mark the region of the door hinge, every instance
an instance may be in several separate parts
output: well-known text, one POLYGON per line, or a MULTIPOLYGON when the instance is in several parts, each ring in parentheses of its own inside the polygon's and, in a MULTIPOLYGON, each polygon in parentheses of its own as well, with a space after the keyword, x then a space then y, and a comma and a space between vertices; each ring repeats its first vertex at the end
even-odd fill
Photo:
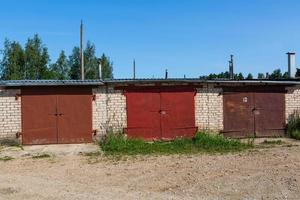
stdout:
POLYGON ((16 94, 15 97, 16 102, 21 96, 21 94, 16 94))
POLYGON ((96 101, 96 95, 94 95, 96 94, 92 95, 92 101, 96 101))
POLYGON ((22 132, 17 132, 16 134, 16 138, 20 138, 21 136, 22 134, 23 136, 22 132))

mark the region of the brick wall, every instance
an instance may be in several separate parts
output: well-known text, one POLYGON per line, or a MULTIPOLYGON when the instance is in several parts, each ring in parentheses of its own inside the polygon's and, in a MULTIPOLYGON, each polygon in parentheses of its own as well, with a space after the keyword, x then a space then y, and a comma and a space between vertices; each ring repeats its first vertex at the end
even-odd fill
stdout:
POLYGON ((13 89, 7 90, 0 88, 0 138, 4 138, 11 137, 15 138, 17 132, 21 132, 21 99, 20 97, 17 101, 16 98, 16 94, 20 94, 20 90, 13 89))
POLYGON ((110 131, 118 132, 123 130, 127 126, 126 103, 126 99, 124 95, 122 90, 116 90, 111 87, 100 87, 92 90, 95 96, 96 94, 96 99, 93 103, 93 128, 101 135, 102 135, 110 131))
POLYGON ((286 116, 286 120, 288 120, 289 116, 295 112, 300 112, 300 87, 289 87, 291 88, 287 88, 287 92, 288 91, 285 96, 285 100, 286 104, 285 109, 286 116))
POLYGON ((197 93, 195 97, 195 114, 196 126, 197 126, 199 130, 206 130, 219 131, 223 129, 223 97, 221 93, 223 89, 219 88, 215 88, 212 86, 204 86, 203 88, 199 88, 197 89, 197 93))

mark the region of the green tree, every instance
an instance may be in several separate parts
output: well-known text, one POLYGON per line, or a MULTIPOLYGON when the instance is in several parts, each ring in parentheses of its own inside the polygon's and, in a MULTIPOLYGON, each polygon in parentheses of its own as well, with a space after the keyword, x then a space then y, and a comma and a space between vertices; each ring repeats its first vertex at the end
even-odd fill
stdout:
POLYGON ((97 58, 95 54, 96 48, 95 50, 95 45, 89 41, 88 41, 85 49, 84 52, 85 75, 85 79, 97 79, 98 77, 98 67, 97 58))
POLYGON ((296 70, 296 76, 295 74, 296 77, 300 77, 300 69, 298 67, 296 70))
POLYGON ((33 38, 29 38, 27 41, 25 45, 25 66, 24 79, 47 79, 51 76, 50 75, 48 68, 49 59, 48 50, 42 42, 40 38, 36 33, 33 38))
POLYGON ((101 64, 102 70, 102 78, 105 79, 112 79, 113 77, 113 64, 110 59, 109 57, 108 57, 104 54, 102 54, 101 58, 99 60, 101 64))
POLYGON ((61 51, 57 60, 54 64, 52 64, 50 69, 51 71, 52 77, 50 78, 54 79, 59 80, 64 80, 69 79, 69 67, 67 58, 64 51, 61 51))
POLYGON ((235 74, 234 77, 235 80, 243 80, 244 78, 243 74, 241 73, 237 74, 235 74))
POLYGON ((288 72, 285 72, 282 76, 283 79, 288 79, 289 77, 288 72))
POLYGON ((265 79, 265 77, 264 73, 258 73, 258 77, 257 75, 258 79, 265 79))
POLYGON ((80 56, 80 51, 79 47, 74 47, 72 51, 72 53, 69 57, 69 59, 68 64, 70 69, 69 73, 69 77, 74 80, 77 80, 81 78, 81 73, 80 56))
POLYGON ((248 80, 252 80, 253 79, 253 75, 250 73, 249 73, 246 78, 248 80))
POLYGON ((281 79, 282 78, 282 74, 280 69, 275 69, 272 73, 271 75, 270 73, 269 79, 281 79))
POLYGON ((23 79, 24 73, 24 51, 21 45, 17 42, 10 42, 7 38, 4 43, 3 57, 0 63, 1 74, 1 78, 7 80, 16 80, 23 79))

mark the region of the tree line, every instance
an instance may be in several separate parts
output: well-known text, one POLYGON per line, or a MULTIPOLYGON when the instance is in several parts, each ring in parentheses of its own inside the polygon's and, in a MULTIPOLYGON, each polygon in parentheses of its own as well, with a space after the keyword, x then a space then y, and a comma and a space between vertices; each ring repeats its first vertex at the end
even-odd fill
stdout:
MULTIPOLYGON (((288 79, 288 72, 281 72, 281 70, 279 69, 275 69, 272 73, 268 74, 270 73, 263 74, 265 73, 258 73, 257 75, 257 79, 268 79, 272 80, 281 79, 288 79)), ((213 80, 214 79, 229 79, 230 77, 230 75, 228 71, 224 72, 222 72, 218 74, 213 73, 208 75, 198 77, 201 79, 213 80)), ((254 76, 250 73, 246 76, 245 76, 241 73, 238 73, 234 74, 234 80, 249 80, 254 79, 254 76)), ((296 77, 300 77, 300 69, 297 68, 296 77)))
MULTIPOLYGON (((40 36, 36 34, 31 38, 29 38, 23 47, 19 42, 5 39, 3 51, 1 51, 2 55, 2 59, 0 61, 0 78, 3 80, 21 80, 25 79, 32 80, 44 79, 65 80, 72 79, 76 80, 81 78, 80 51, 79 47, 75 46, 72 51, 71 55, 67 56, 63 49, 59 54, 58 59, 53 63, 50 62, 50 57, 46 45, 42 43, 40 36)), ((99 61, 102 66, 102 78, 113 78, 113 64, 109 57, 103 54, 99 57, 96 56, 96 47, 92 42, 88 41, 84 50, 85 75, 85 79, 99 79, 99 61)))

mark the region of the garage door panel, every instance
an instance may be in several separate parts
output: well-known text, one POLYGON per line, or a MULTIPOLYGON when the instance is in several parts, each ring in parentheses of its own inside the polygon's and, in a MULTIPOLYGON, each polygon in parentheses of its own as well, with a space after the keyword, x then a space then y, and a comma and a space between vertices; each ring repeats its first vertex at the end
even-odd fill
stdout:
POLYGON ((92 141, 92 97, 91 93, 89 94, 77 94, 59 95, 58 98, 58 143, 84 143, 92 141))
POLYGON ((284 135, 285 129, 285 113, 284 109, 285 107, 284 94, 282 93, 277 93, 267 92, 265 93, 255 93, 255 124, 256 134, 258 137, 271 136, 277 136, 284 135))
POLYGON ((48 144, 57 143, 57 122, 55 114, 56 112, 56 95, 37 95, 27 92, 22 97, 22 129, 23 135, 22 140, 23 144, 48 144))
POLYGON ((127 128, 125 129, 126 133, 129 137, 138 137, 146 139, 156 139, 161 137, 160 116, 159 109, 160 111, 160 98, 158 90, 153 89, 149 90, 130 91, 126 92, 127 110, 127 128))
POLYGON ((224 135, 232 137, 245 137, 249 136, 250 129, 258 137, 280 136, 284 135, 285 129, 285 98, 283 90, 279 88, 272 88, 269 90, 255 90, 253 88, 251 92, 230 92, 225 93, 223 97, 224 101, 224 135), (249 99, 248 104, 240 100, 246 97, 249 99))
POLYGON ((45 88, 30 88, 22 89, 22 130, 23 134, 22 138, 23 144, 46 144, 69 143, 75 143, 92 142, 92 92, 90 88, 45 88))
POLYGON ((179 137, 187 137, 187 136, 191 137, 195 135, 196 130, 195 125, 195 121, 194 94, 195 94, 193 90, 189 91, 182 91, 184 92, 170 91, 171 92, 165 91, 161 92, 161 117, 162 137, 166 139, 174 138, 179 137))
POLYGON ((224 99, 224 135, 232 137, 246 137, 250 136, 254 134, 254 119, 252 113, 253 98, 253 94, 251 93, 225 93, 223 97, 224 99))

